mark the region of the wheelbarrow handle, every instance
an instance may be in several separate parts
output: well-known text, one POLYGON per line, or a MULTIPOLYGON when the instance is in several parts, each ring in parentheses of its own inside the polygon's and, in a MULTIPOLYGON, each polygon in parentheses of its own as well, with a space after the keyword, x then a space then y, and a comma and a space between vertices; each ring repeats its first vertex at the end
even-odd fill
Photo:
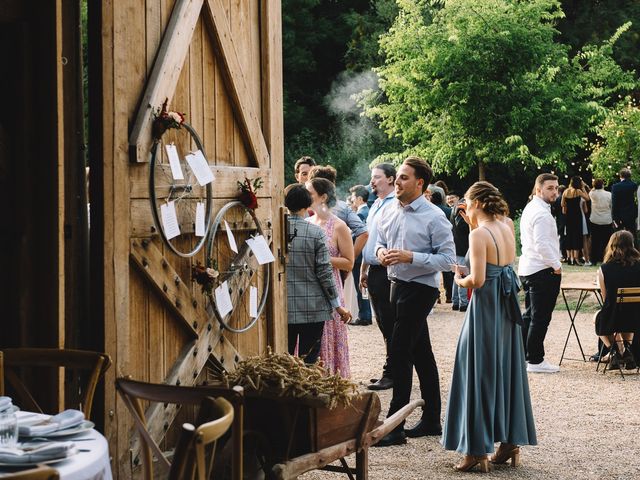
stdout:
POLYGON ((370 446, 376 444, 381 439, 393 430, 413 412, 416 408, 424 406, 424 400, 415 400, 406 405, 389 417, 380 425, 367 434, 364 442, 364 446, 370 446))

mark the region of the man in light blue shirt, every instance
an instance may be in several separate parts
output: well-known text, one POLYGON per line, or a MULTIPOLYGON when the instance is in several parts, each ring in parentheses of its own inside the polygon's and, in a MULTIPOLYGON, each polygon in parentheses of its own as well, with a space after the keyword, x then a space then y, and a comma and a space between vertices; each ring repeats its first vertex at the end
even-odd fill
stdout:
POLYGON ((439 295, 440 272, 450 270, 456 256, 451 224, 441 209, 425 199, 423 194, 432 178, 432 170, 424 160, 417 157, 408 157, 399 168, 395 184, 396 200, 378 221, 377 229, 376 255, 382 266, 386 266, 391 285, 391 304, 395 309, 396 316, 391 343, 391 369, 393 377, 393 395, 388 415, 392 415, 409 403, 414 365, 418 376, 422 397, 425 403, 421 420, 414 428, 404 430, 404 421, 376 445, 385 446, 406 443, 406 436, 415 437, 441 434, 441 404, 438 369, 432 349, 426 319, 439 295))

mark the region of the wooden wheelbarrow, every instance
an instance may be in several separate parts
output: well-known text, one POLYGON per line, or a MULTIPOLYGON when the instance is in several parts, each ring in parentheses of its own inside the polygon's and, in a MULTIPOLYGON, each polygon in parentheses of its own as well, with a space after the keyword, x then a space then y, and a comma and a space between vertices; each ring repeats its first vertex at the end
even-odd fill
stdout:
POLYGON ((368 480, 368 449, 400 424, 416 408, 425 404, 422 400, 415 400, 382 422, 378 420, 381 409, 380 399, 375 392, 366 392, 354 398, 350 406, 328 409, 328 398, 321 396, 291 398, 254 394, 247 394, 245 412, 247 429, 260 432, 263 436, 263 443, 268 445, 268 451, 263 451, 266 461, 264 467, 266 478, 281 479, 294 479, 306 472, 316 469, 345 473, 350 479, 368 480), (356 452, 356 466, 351 468, 347 463, 345 457, 356 452), (329 465, 337 460, 341 465, 329 465))

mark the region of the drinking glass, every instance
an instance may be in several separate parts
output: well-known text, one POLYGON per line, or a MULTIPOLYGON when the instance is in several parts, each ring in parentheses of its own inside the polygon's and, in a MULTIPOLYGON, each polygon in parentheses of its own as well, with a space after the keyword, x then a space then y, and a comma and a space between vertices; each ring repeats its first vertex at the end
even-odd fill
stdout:
POLYGON ((18 440, 18 427, 17 416, 13 413, 4 412, 6 413, 0 413, 0 447, 7 446, 11 447, 16 445, 18 440))

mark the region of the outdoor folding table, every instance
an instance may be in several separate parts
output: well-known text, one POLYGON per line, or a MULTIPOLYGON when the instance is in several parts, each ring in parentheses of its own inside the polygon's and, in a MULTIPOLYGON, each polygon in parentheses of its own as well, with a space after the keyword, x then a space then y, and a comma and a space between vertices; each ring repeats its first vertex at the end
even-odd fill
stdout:
POLYGON ((575 320, 585 300, 589 295, 589 293, 593 293, 600 307, 602 307, 603 301, 600 289, 600 287, 592 283, 571 283, 569 284, 561 285, 562 296, 571 322, 567 335, 559 364, 561 366, 572 330, 574 333, 579 346, 583 361, 588 361, 584 352, 575 326, 575 320), (566 294, 571 291, 575 291, 579 292, 577 302, 572 312, 572 310, 569 305, 566 294))

